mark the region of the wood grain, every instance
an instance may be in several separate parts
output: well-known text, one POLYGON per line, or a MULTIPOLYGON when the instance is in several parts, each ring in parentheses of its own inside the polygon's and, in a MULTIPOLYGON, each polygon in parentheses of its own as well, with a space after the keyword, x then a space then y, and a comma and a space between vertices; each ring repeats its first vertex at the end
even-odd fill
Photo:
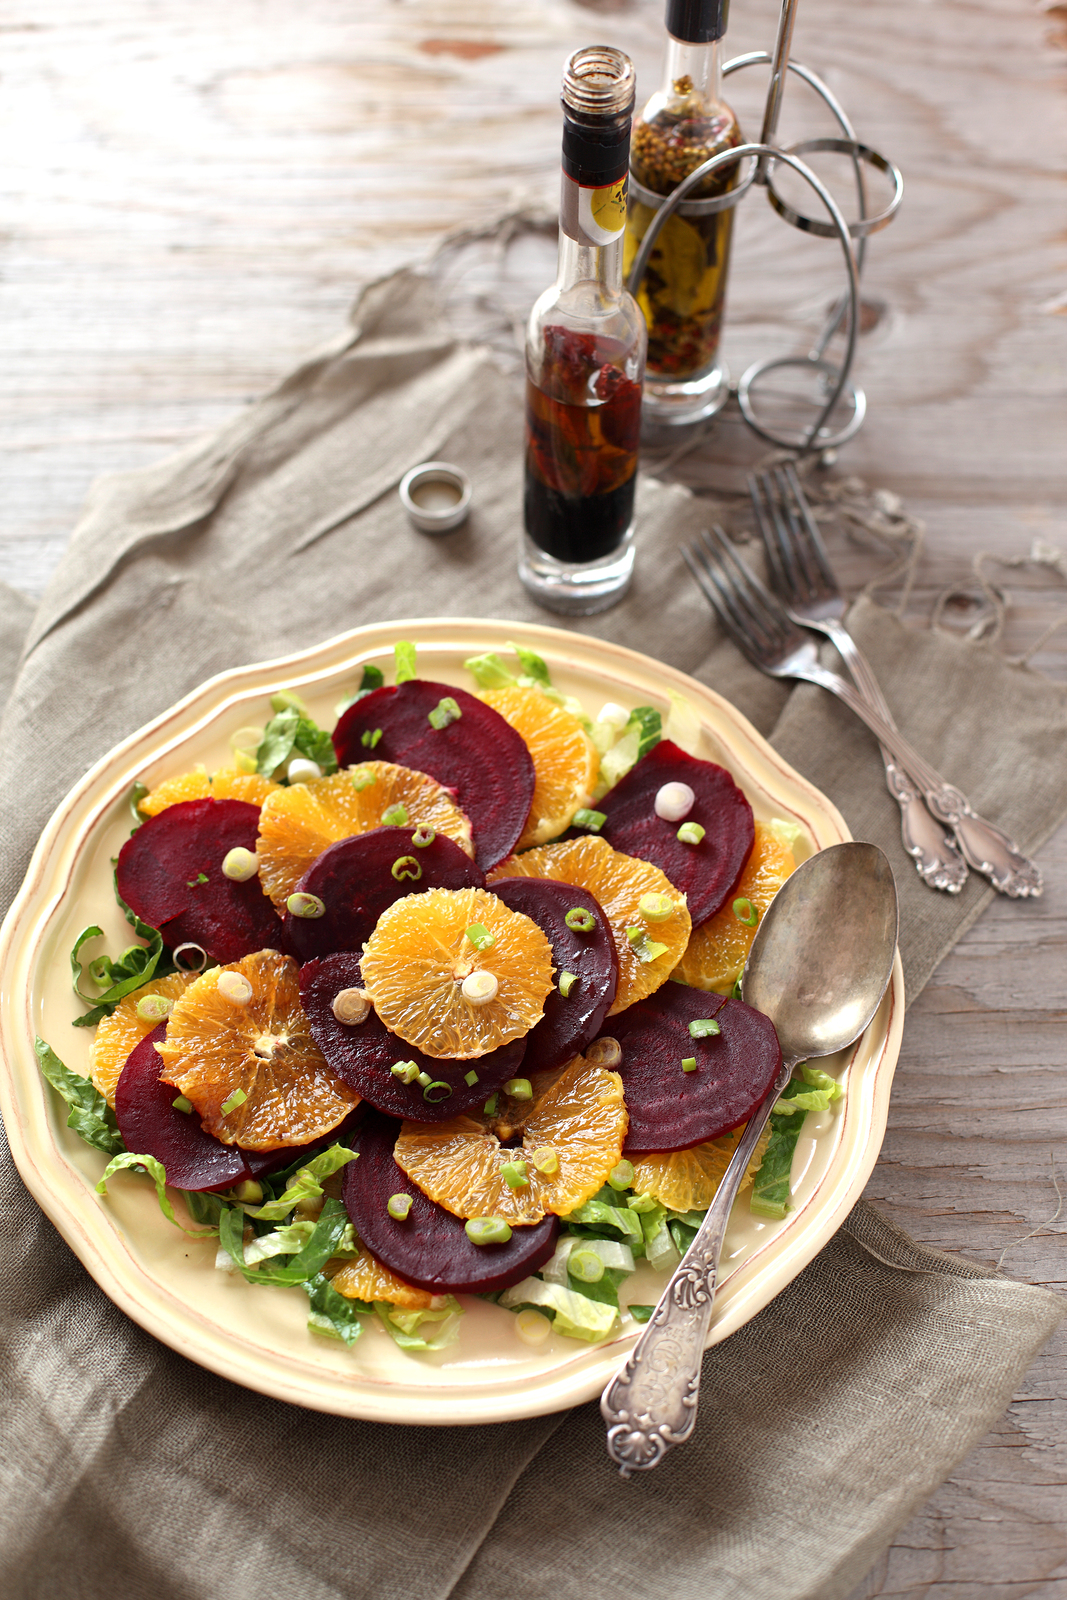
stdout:
MULTIPOLYGON (((555 204, 559 65, 570 48, 599 37, 630 51, 644 92, 659 76, 660 0, 405 0, 375 5, 326 0, 3 0, 0 35, 4 63, 0 360, 0 573, 32 596, 42 592, 94 475, 140 465, 227 418, 338 326, 358 284, 513 204, 555 204)), ((941 589, 967 579, 975 551, 1026 555, 1035 537, 1067 549, 1064 382, 1067 311, 1062 173, 1067 100, 1062 91, 1067 7, 1012 0, 804 0, 795 52, 829 80, 868 141, 904 168, 908 193, 898 221, 872 243, 864 293, 871 309, 858 363, 871 415, 837 468, 901 494, 928 529, 909 615, 921 622, 941 589)), ((1063 1288, 1065 1208, 1050 1222, 1067 1184, 1067 835, 1041 850, 1048 888, 1039 903, 997 903, 944 963, 910 1013, 886 1144, 867 1193, 919 1240, 990 1263, 1025 1281, 1063 1288)), ((1067 1597, 1067 1335, 1058 1336, 1035 1364, 1006 1416, 899 1536, 853 1597, 1067 1597)), ((740 211, 726 345, 731 367, 809 345, 841 276, 832 249, 789 232, 756 197, 740 211)), ((763 450, 730 414, 677 469, 693 486, 735 490, 763 450)), ((1065 581, 1046 568, 1002 572, 1014 599, 1004 645, 1020 651, 1065 607, 1065 581)), ((728 54, 772 44, 776 9, 771 0, 735 4, 728 54)), ((856 587, 876 569, 878 555, 831 529, 832 552, 847 582, 856 587)), ((825 113, 791 89, 784 137, 829 130, 825 113)), ((731 80, 730 96, 751 128, 763 84, 756 71, 731 80)), ((1063 678, 1067 629, 1044 645, 1034 664, 1063 678)))

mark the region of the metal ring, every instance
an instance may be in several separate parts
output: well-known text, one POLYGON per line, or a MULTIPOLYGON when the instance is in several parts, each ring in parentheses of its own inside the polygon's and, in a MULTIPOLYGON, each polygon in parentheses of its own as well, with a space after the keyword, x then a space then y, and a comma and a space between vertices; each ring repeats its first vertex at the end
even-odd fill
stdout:
MULTIPOLYGON (((847 139, 855 139, 854 130, 845 112, 827 85, 813 72, 800 63, 790 59, 786 64, 788 70, 796 74, 821 97, 833 114, 847 139)), ((732 59, 723 65, 722 74, 724 78, 739 70, 755 65, 772 64, 773 58, 769 51, 755 51, 732 59)))
MULTIPOLYGON (((892 179, 894 186, 894 193, 887 207, 875 216, 859 219, 847 225, 851 238, 863 238, 885 227, 892 220, 903 196, 903 178, 899 170, 878 152, 854 140, 826 137, 802 141, 782 152, 797 156, 818 152, 840 153, 868 163, 892 179)), ((837 229, 834 225, 798 212, 784 201, 774 188, 769 170, 765 180, 770 204, 783 219, 798 229, 817 237, 837 238, 837 229)))
MULTIPOLYGON (((718 213, 732 208, 737 205, 755 179, 759 164, 754 159, 751 168, 733 189, 722 195, 709 197, 703 200, 683 201, 673 208, 679 215, 696 217, 718 213)), ((639 203, 653 210, 659 210, 670 197, 649 190, 636 179, 631 168, 627 193, 639 203)))
POLYGON ((866 397, 864 391, 847 379, 834 399, 834 405, 846 393, 851 397, 854 413, 844 428, 832 436, 821 427, 813 437, 810 429, 802 428, 794 440, 770 431, 757 420, 751 397, 752 387, 761 376, 772 370, 785 367, 797 367, 813 369, 823 373, 831 382, 837 382, 841 370, 824 360, 813 360, 809 357, 783 357, 758 362, 748 368, 739 381, 737 391, 738 403, 747 425, 768 442, 784 448, 806 450, 836 448, 854 437, 863 424, 866 411, 866 397))

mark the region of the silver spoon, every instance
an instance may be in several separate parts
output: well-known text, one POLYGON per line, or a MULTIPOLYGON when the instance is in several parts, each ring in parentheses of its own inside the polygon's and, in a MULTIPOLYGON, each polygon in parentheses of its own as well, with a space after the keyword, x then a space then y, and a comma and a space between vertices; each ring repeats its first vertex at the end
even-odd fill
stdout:
POLYGON ((856 1040, 874 1017, 890 979, 897 941, 897 900, 892 870, 886 856, 874 845, 852 842, 829 847, 804 862, 777 892, 758 929, 742 978, 743 1000, 772 1019, 783 1051, 783 1066, 761 1106, 748 1123, 706 1217, 627 1360, 602 1393, 601 1410, 608 1427, 607 1449, 624 1476, 656 1466, 670 1448, 689 1439, 696 1421, 702 1360, 712 1313, 720 1251, 734 1196, 770 1113, 799 1061, 831 1055, 856 1040))

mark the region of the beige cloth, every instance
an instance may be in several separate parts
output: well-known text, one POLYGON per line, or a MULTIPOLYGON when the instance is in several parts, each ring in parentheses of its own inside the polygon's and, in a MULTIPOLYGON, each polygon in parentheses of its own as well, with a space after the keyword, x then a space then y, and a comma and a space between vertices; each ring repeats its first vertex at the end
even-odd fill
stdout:
MULTIPOLYGON (((996 1418, 1063 1309, 1056 1297, 915 1246, 863 1205, 787 1292, 705 1361, 701 1429, 654 1473, 624 1484, 608 1463, 597 1409, 472 1430, 402 1428, 328 1418, 252 1394, 193 1366, 127 1320, 101 1294, 25 1192, 5 1151, 0 1186, 11 1252, 1 1300, 5 1410, 0 1591, 6 1599, 257 1600, 267 1590, 308 1600, 373 1595, 379 1600, 541 1600, 545 1595, 830 1600, 846 1594, 913 1510, 996 1418)), ((0 892, 9 903, 46 817, 74 781, 111 745, 218 669, 308 646, 361 622, 447 614, 543 620, 517 583, 520 409, 513 385, 482 352, 459 346, 438 317, 428 280, 405 273, 371 288, 357 305, 352 328, 226 429, 150 470, 100 482, 35 619, 0 731, 0 892), (475 510, 462 532, 433 541, 409 528, 394 491, 406 466, 435 455, 461 462, 475 482, 475 510)), ((761 678, 720 638, 677 553, 708 512, 681 489, 642 484, 638 573, 631 596, 614 611, 574 627, 642 649, 722 691, 840 806, 855 833, 880 843, 900 870, 902 952, 912 993, 989 898, 975 878, 957 901, 929 893, 901 857, 896 809, 885 794, 874 740, 825 696, 761 678)), ((868 603, 853 620, 907 732, 1030 850, 1046 837, 1067 807, 1067 690, 1005 663, 989 648, 910 632, 868 603)), ((0 600, 8 657, 28 620, 26 604, 9 590, 0 600)))

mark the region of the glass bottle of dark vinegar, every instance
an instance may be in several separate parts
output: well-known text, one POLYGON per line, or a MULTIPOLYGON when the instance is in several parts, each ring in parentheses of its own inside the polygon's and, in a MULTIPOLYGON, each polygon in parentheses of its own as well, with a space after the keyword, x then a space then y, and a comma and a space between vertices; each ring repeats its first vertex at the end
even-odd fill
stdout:
POLYGON ((632 574, 634 505, 646 336, 644 318, 621 282, 630 132, 635 86, 633 65, 621 51, 599 46, 577 50, 566 63, 563 79, 563 162, 558 274, 556 283, 537 300, 529 319, 526 346, 525 532, 519 570, 524 585, 543 607, 566 614, 590 614, 608 608, 624 594, 632 574))

